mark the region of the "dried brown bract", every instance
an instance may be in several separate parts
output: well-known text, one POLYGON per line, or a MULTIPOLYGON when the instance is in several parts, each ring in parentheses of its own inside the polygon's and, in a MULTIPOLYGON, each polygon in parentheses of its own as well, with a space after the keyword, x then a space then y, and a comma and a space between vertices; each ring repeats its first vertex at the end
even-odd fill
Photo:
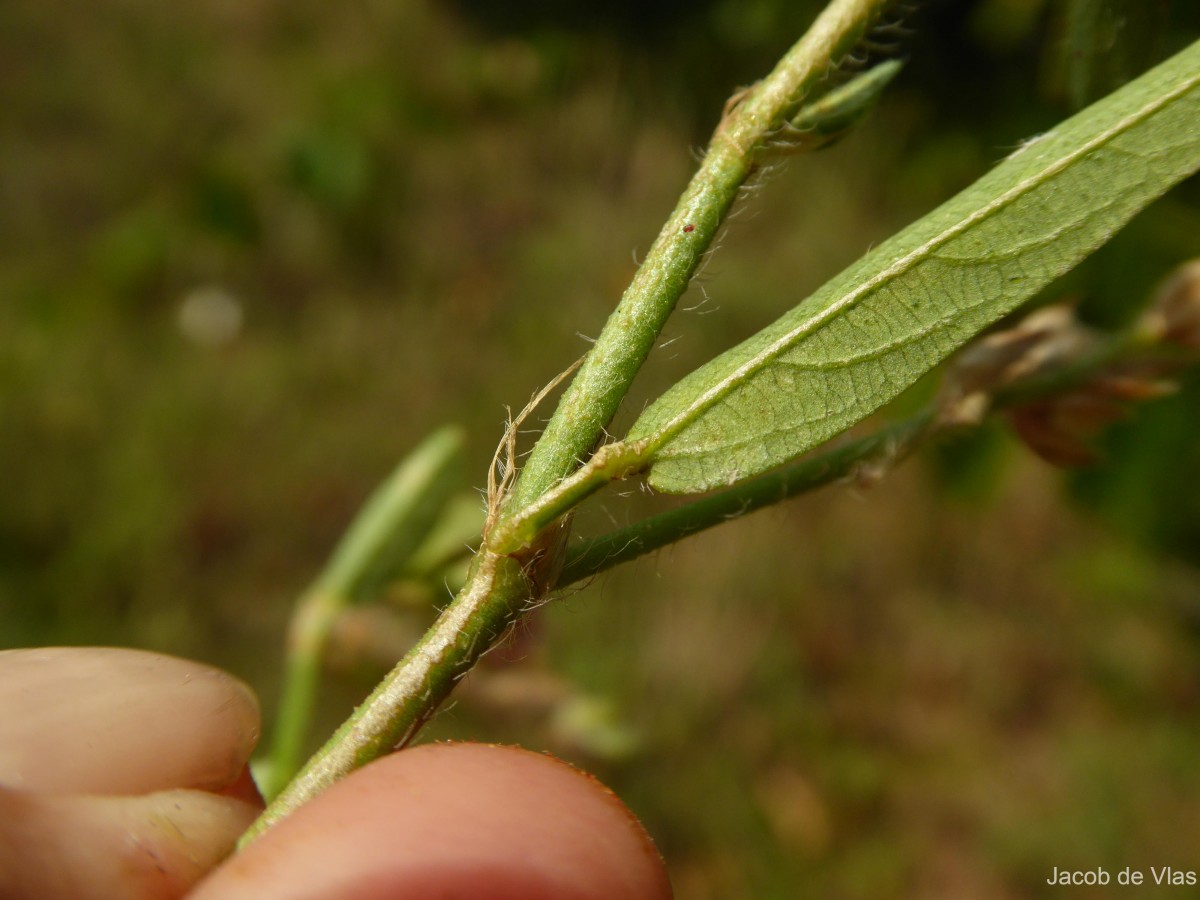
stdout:
POLYGON ((976 425, 996 408, 1002 408, 1014 431, 1029 448, 1052 464, 1069 467, 1092 465, 1099 460, 1093 441, 1104 428, 1128 416, 1132 405, 1173 392, 1176 386, 1169 376, 1192 359, 1161 351, 1173 345, 1200 350, 1200 263, 1188 263, 1171 276, 1137 326, 1125 335, 1105 335, 1080 323, 1069 305, 1056 305, 1036 311, 1013 328, 984 338, 962 353, 948 374, 938 401, 937 428, 976 425))
POLYGON ((1200 351, 1200 260, 1194 260, 1176 269, 1160 289, 1147 313, 1142 318, 1141 327, 1151 338, 1163 343, 1177 344, 1192 350, 1200 351))

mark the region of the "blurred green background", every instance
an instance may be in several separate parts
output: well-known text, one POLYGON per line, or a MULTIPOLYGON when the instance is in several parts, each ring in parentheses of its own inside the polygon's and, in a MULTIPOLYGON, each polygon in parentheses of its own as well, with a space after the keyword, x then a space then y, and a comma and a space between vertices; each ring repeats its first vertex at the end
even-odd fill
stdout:
MULTIPOLYGON (((288 611, 374 484, 432 428, 462 422, 471 447, 462 487, 480 487, 505 414, 574 360, 596 333, 685 182, 729 92, 765 73, 816 12, 818 3, 769 0, 594 4, 439 2, 292 3, 11 0, 0 7, 0 647, 71 643, 136 645, 215 662, 255 685, 271 719, 288 611)), ((1034 459, 998 426, 912 462, 869 490, 843 486, 727 526, 607 575, 541 611, 509 656, 476 676, 431 733, 547 747, 599 773, 644 819, 666 857, 680 898, 1049 898, 1051 868, 1200 866, 1200 492, 1197 379, 1106 435, 1106 466, 1071 478, 1034 459)), ((631 411, 691 368, 762 326, 861 253, 972 181, 1026 138, 1053 126, 1080 92, 1101 90, 1200 36, 1194 4, 1141 4, 1147 34, 1109 44, 1084 82, 1070 75, 1069 5, 1040 0, 943 1, 916 13, 903 52, 911 61, 870 121, 833 150, 792 160, 747 201, 638 386, 631 411)), ((1200 183, 1191 178, 1049 294, 1078 296, 1094 321, 1125 321, 1173 264, 1200 255, 1200 183)), ((387 646, 357 653, 345 634, 313 744, 326 735, 380 674, 387 646)), ((653 499, 604 494, 577 527, 593 533, 656 508, 653 499)), ((429 587, 395 619, 395 653, 446 593, 429 587)))

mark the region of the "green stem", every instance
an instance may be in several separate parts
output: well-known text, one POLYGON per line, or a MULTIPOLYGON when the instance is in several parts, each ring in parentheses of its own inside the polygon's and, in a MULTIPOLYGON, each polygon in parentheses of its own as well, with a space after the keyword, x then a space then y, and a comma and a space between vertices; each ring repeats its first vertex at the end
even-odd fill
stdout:
POLYGON ((892 0, 833 0, 805 35, 780 62, 775 71, 729 110, 714 134, 708 154, 562 399, 546 430, 536 444, 496 522, 492 522, 465 586, 420 642, 308 764, 244 837, 243 844, 341 777, 408 741, 443 701, 456 683, 516 618, 553 584, 567 532, 567 511, 603 483, 628 472, 636 463, 621 450, 598 454, 591 475, 559 493, 533 517, 521 515, 591 454, 744 184, 756 168, 755 154, 797 109, 814 85, 852 48, 892 0))
POLYGON ((833 0, 801 39, 781 60, 772 73, 729 110, 715 132, 704 159, 573 380, 521 472, 508 507, 514 512, 528 506, 573 470, 592 452, 610 421, 747 179, 756 170, 756 154, 794 113, 816 84, 849 52, 892 0, 833 0))
POLYGON ((273 798, 294 775, 301 763, 320 676, 325 646, 337 616, 348 603, 344 596, 311 590, 300 601, 289 625, 283 687, 270 750, 258 782, 260 790, 265 798, 273 798))
POLYGON ((239 847, 248 844, 282 818, 356 768, 406 745, 481 655, 524 610, 531 588, 523 569, 515 560, 482 552, 476 558, 468 584, 420 640, 265 811, 240 840, 239 847))
POLYGON ((632 443, 618 442, 603 446, 580 468, 555 484, 527 505, 503 518, 491 532, 488 539, 489 546, 501 553, 513 553, 528 545, 546 528, 593 493, 612 482, 636 473, 650 460, 645 445, 639 442, 632 443))
MULTIPOLYGON (((910 454, 921 444, 972 427, 942 420, 936 406, 873 434, 788 463, 780 468, 572 547, 555 586, 563 588, 704 530, 853 475, 859 468, 880 462, 889 468, 910 454)), ((1045 371, 1037 371, 994 390, 988 397, 988 411, 995 412, 1074 389, 1109 367, 1141 362, 1182 367, 1195 359, 1158 344, 1157 339, 1134 330, 1100 338, 1088 350, 1045 371)))
POLYGON ((564 587, 661 548, 701 531, 850 476, 859 468, 877 461, 893 464, 908 454, 927 433, 935 419, 932 412, 924 413, 829 451, 791 463, 779 469, 585 542, 570 551, 556 586, 564 587))
POLYGON ((463 435, 458 427, 445 427, 433 433, 407 456, 372 494, 343 537, 320 575, 299 601, 289 627, 282 694, 260 786, 264 796, 272 799, 296 773, 304 752, 325 649, 334 622, 346 606, 380 588, 422 542, 457 483, 453 473, 461 454, 463 435))

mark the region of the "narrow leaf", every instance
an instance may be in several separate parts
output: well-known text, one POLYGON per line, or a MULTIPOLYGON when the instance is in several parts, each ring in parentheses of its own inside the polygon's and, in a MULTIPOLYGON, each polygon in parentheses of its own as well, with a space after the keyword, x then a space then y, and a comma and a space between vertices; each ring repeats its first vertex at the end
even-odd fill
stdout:
POLYGON ((1169 18, 1169 5, 1164 3, 1148 3, 1143 0, 1066 0, 1061 40, 1052 43, 1058 56, 1057 69, 1051 76, 1059 82, 1058 87, 1075 110, 1129 81, 1138 72, 1144 70, 1160 46, 1169 18))
POLYGON ((339 543, 318 582, 319 591, 360 600, 381 589, 400 569, 419 547, 436 522, 449 498, 460 483, 458 476, 462 460, 463 432, 457 426, 446 426, 433 433, 405 458, 372 494, 339 543))
POLYGON ((888 60, 856 76, 845 84, 802 107, 789 123, 789 127, 774 144, 787 146, 789 142, 804 150, 821 149, 839 141, 857 125, 874 106, 887 86, 899 72, 903 64, 896 60, 888 60))
POLYGON ((1200 41, 1130 84, 1020 149, 968 189, 870 253, 772 325, 688 376, 650 406, 633 426, 628 439, 645 442, 651 462, 650 485, 672 494, 703 491, 755 475, 806 451, 841 432, 891 400, 959 346, 1036 293, 1099 247, 1143 207, 1200 166, 1200 41))

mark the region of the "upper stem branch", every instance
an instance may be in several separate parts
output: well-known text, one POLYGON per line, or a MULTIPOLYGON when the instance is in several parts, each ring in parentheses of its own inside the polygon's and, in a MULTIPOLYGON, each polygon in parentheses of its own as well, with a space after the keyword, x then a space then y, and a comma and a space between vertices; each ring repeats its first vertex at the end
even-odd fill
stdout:
POLYGON ((748 177, 754 172, 756 153, 797 109, 813 87, 858 41, 892 0, 833 0, 802 39, 781 59, 775 70, 729 110, 715 131, 706 156, 566 392, 520 474, 508 507, 514 513, 532 503, 589 456, 621 402, 748 177))

